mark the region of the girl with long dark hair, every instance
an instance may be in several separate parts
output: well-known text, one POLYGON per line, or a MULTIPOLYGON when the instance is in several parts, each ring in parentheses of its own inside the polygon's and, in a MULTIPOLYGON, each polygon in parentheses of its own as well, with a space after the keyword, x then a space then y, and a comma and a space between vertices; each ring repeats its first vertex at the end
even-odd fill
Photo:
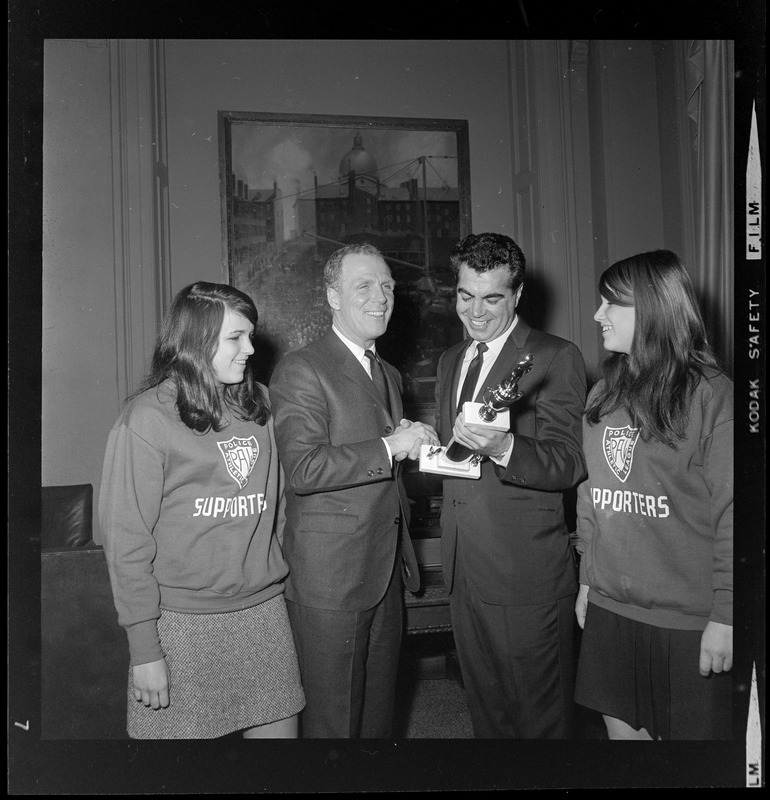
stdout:
POLYGON ((610 353, 602 365, 602 376, 587 399, 583 430, 588 479, 578 488, 578 530, 581 561, 576 616, 583 629, 575 701, 602 713, 610 739, 731 739, 732 598, 733 594, 733 383, 721 369, 709 345, 704 324, 688 274, 675 253, 659 249, 616 262, 601 275, 599 287, 602 303, 594 318, 601 326, 604 348, 610 353))
POLYGON ((135 739, 216 738, 239 730, 247 738, 295 738, 298 714, 305 702, 283 596, 287 568, 281 549, 284 518, 283 477, 277 455, 266 388, 254 380, 250 360, 258 311, 250 297, 228 285, 198 282, 181 290, 174 298, 155 347, 149 372, 138 392, 132 396, 110 432, 102 476, 99 517, 119 622, 127 631, 130 655, 128 683, 128 734, 135 739))

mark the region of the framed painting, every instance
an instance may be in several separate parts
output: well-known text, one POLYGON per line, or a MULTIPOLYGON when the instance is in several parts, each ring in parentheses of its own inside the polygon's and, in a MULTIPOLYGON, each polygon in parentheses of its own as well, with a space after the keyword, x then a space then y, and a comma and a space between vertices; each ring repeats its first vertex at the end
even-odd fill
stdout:
POLYGON ((395 306, 387 334, 378 341, 378 349, 403 375, 407 406, 432 405, 437 359, 445 348, 463 337, 463 329, 454 310, 454 279, 449 263, 449 254, 457 240, 471 231, 468 123, 462 120, 280 114, 220 111, 218 115, 224 271, 229 282, 252 296, 259 310, 259 343, 268 349, 263 361, 266 381, 278 358, 320 336, 331 324, 323 281, 323 266, 332 252, 349 243, 370 242, 381 251, 397 283, 395 306))

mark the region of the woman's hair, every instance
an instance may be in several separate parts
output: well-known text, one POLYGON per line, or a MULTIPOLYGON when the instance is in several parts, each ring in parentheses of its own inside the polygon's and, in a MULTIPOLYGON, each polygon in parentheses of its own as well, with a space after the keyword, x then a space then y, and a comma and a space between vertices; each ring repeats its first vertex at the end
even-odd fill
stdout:
POLYGON ((252 420, 261 425, 265 424, 269 416, 267 400, 254 378, 251 366, 247 360, 242 383, 222 386, 215 379, 212 362, 219 345, 219 338, 226 311, 244 316, 256 327, 258 315, 254 302, 248 295, 228 285, 198 281, 179 291, 172 302, 155 345, 150 368, 138 393, 171 379, 177 390, 176 407, 184 424, 196 431, 221 430, 226 424, 225 408, 245 420, 252 420))
POLYGON ((689 276, 678 257, 668 250, 657 250, 636 255, 614 263, 600 277, 599 292, 608 302, 621 306, 633 306, 635 311, 634 333, 629 354, 612 352, 602 364, 603 386, 586 407, 586 419, 591 424, 597 424, 601 416, 623 407, 629 414, 634 425, 639 427, 644 440, 655 439, 675 449, 685 434, 692 394, 699 380, 709 370, 720 370, 719 364, 708 342, 705 326, 689 276))

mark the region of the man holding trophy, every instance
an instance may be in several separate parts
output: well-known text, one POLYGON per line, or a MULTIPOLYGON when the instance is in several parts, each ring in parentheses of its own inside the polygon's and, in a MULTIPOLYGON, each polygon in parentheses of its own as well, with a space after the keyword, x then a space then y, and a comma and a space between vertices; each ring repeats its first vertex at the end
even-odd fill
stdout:
POLYGON ((572 732, 574 673, 574 603, 577 584, 562 496, 586 476, 580 429, 586 394, 586 376, 582 355, 573 343, 531 328, 515 311, 523 289, 525 259, 518 245, 507 236, 491 233, 469 234, 455 246, 451 260, 457 279, 456 310, 470 337, 446 350, 439 359, 436 388, 436 425, 443 447, 422 446, 420 469, 444 475, 441 522, 443 574, 449 596, 453 631, 476 738, 568 738, 572 732))

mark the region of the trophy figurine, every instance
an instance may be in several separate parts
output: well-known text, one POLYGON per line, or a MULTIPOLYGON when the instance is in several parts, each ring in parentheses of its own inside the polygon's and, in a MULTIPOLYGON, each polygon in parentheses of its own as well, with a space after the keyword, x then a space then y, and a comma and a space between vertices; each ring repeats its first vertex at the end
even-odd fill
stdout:
MULTIPOLYGON (((518 380, 531 369, 533 364, 533 354, 529 354, 516 365, 509 377, 504 380, 496 387, 487 387, 483 394, 483 403, 466 402, 463 407, 465 422, 482 425, 493 430, 506 431, 510 428, 509 407, 523 396, 523 392, 518 389, 518 380)), ((473 478, 480 478, 480 464, 483 457, 452 438, 446 448, 423 445, 420 456, 420 469, 427 472, 473 478)))

